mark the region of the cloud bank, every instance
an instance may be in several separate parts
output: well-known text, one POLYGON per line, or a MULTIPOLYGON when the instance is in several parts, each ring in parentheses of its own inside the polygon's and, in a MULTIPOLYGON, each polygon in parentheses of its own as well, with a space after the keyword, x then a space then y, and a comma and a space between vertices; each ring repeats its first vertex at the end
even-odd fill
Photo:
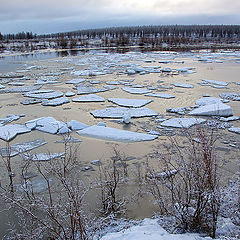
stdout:
POLYGON ((234 0, 200 0, 196 1, 188 0, 100 0, 17 0, 2 0, 0 11, 0 32, 5 33, 23 31, 31 31, 39 33, 43 33, 75 30, 85 28, 120 26, 123 25, 141 25, 150 24, 154 25, 163 24, 240 24, 240 1, 234 0))

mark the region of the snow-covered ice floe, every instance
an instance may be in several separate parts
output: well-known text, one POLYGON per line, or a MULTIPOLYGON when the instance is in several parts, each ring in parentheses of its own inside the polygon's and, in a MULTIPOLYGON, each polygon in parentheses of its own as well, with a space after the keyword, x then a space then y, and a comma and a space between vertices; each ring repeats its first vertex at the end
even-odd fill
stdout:
POLYGON ((99 110, 92 111, 91 113, 94 117, 105 118, 122 118, 125 114, 130 115, 130 117, 141 117, 154 116, 158 115, 156 112, 148 108, 143 108, 145 107, 139 108, 131 108, 120 107, 116 108, 107 108, 99 110))
POLYGON ((47 142, 43 139, 37 139, 35 140, 22 143, 18 143, 18 144, 11 145, 9 149, 3 148, 0 149, 0 155, 2 155, 4 157, 10 156, 12 157, 22 153, 28 151, 32 150, 46 144, 47 142))
POLYGON ((27 92, 31 91, 38 90, 43 86, 41 85, 34 85, 32 86, 15 87, 11 88, 0 89, 0 93, 16 93, 27 92))
POLYGON ((70 102, 70 100, 66 97, 62 97, 58 98, 49 100, 45 99, 46 100, 42 100, 42 105, 45 106, 57 106, 65 104, 70 102))
POLYGON ((70 80, 64 83, 69 84, 78 84, 82 83, 86 81, 86 79, 74 79, 70 80))
POLYGON ((5 141, 10 141, 19 134, 21 134, 26 133, 31 131, 31 129, 30 129, 24 125, 20 124, 14 124, 10 125, 0 126, 0 139, 4 140, 5 141))
POLYGON ((212 85, 226 86, 229 84, 227 83, 222 81, 210 80, 206 79, 202 79, 202 81, 206 82, 204 83, 214 84, 212 85))
POLYGON ((50 99, 62 97, 64 95, 63 92, 59 91, 45 90, 43 91, 33 91, 25 93, 24 96, 27 97, 38 99, 50 99))
POLYGON ((137 88, 129 87, 122 87, 122 91, 123 90, 129 93, 134 94, 144 94, 151 93, 152 91, 148 89, 137 88))
POLYGON ((158 224, 158 220, 156 219, 144 219, 144 220, 137 224, 126 229, 126 228, 120 231, 116 232, 108 233, 99 239, 102 240, 202 240, 207 239, 195 234, 186 233, 184 234, 171 234, 169 233, 158 224))
POLYGON ((224 100, 220 98, 212 97, 203 97, 197 100, 196 101, 196 105, 202 106, 212 104, 223 103, 224 100))
POLYGON ((201 106, 200 107, 195 109, 188 113, 190 115, 207 116, 222 116, 226 117, 234 115, 231 107, 225 104, 221 103, 215 103, 217 104, 212 104, 201 106))
POLYGON ((145 94, 145 96, 154 97, 167 99, 174 98, 176 97, 170 94, 160 93, 147 93, 149 94, 145 94))
POLYGON ((183 128, 189 128, 194 125, 200 124, 206 122, 206 120, 205 119, 197 118, 173 118, 162 122, 161 125, 162 126, 166 127, 183 128))
POLYGON ((73 102, 104 102, 105 100, 104 98, 99 96, 95 94, 89 94, 75 98, 72 99, 73 102))
POLYGON ((133 107, 135 108, 142 107, 148 104, 154 100, 140 99, 134 99, 118 98, 109 98, 108 101, 112 102, 120 106, 127 107, 133 107))
POLYGON ((62 134, 71 132, 72 131, 68 128, 66 123, 59 121, 52 117, 43 117, 35 119, 26 122, 25 124, 28 128, 33 130, 34 129, 45 132, 53 134, 62 134))
POLYGON ((228 129, 230 132, 234 132, 235 133, 240 134, 240 127, 232 127, 228 129))
POLYGON ((175 87, 188 88, 193 88, 193 85, 185 83, 175 83, 173 84, 175 87))
POLYGON ((74 131, 79 130, 81 130, 87 127, 89 127, 89 126, 85 124, 75 120, 71 120, 71 121, 67 123, 68 128, 69 128, 74 131))
POLYGON ((77 89, 77 93, 78 95, 87 94, 102 92, 108 91, 110 89, 104 88, 100 88, 85 86, 78 86, 77 89))
POLYGON ((134 132, 123 130, 108 127, 100 126, 95 125, 95 126, 88 127, 83 129, 84 130, 77 131, 78 134, 82 136, 90 137, 107 140, 123 142, 131 142, 148 141, 153 140, 157 138, 157 135, 153 135, 141 133, 134 132))
POLYGON ((60 153, 44 153, 34 154, 26 157, 30 159, 28 160, 35 161, 49 161, 60 157, 64 155, 65 153, 64 152, 60 153))
POLYGON ((240 101, 240 94, 233 92, 231 93, 222 93, 221 92, 220 97, 224 99, 236 101, 240 101))

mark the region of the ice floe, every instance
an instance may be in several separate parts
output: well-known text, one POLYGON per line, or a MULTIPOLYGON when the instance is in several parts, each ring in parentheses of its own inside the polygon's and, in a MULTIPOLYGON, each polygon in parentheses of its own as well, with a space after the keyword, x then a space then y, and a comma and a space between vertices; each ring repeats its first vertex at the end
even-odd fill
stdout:
POLYGON ((35 161, 48 161, 58 158, 62 156, 64 156, 65 153, 64 152, 60 153, 44 153, 34 154, 26 157, 30 159, 28 160, 35 161))
POLYGON ((99 110, 92 111, 91 113, 94 117, 105 118, 122 118, 124 115, 129 114, 130 114, 130 116, 134 118, 139 117, 156 116, 157 114, 156 112, 148 108, 143 108, 145 107, 139 108, 131 108, 120 107, 116 108, 107 108, 99 110))
POLYGON ((173 84, 175 87, 188 88, 193 88, 193 85, 185 83, 175 83, 173 84))
POLYGON ((120 106, 127 107, 133 107, 135 108, 142 107, 148 104, 154 100, 138 99, 134 99, 118 98, 109 98, 108 101, 112 102, 120 106))
POLYGON ((71 121, 67 123, 68 128, 69 128, 74 131, 79 130, 81 130, 87 127, 89 127, 89 126, 85 124, 75 120, 71 120, 71 121))
POLYGON ((15 144, 10 146, 9 149, 3 148, 0 149, 0 155, 2 155, 4 157, 10 156, 12 157, 27 151, 29 151, 44 145, 47 143, 44 139, 37 139, 35 140, 22 143, 15 144))
POLYGON ((31 129, 30 129, 24 125, 20 124, 11 124, 13 125, 8 124, 10 125, 0 126, 0 139, 4 140, 5 141, 10 141, 14 138, 19 134, 21 134, 26 133, 31 131, 31 129))
POLYGON ((69 91, 65 93, 66 98, 67 97, 71 97, 77 95, 73 92, 69 91))
POLYGON ((235 133, 240 134, 240 127, 232 127, 228 129, 229 131, 235 133))
POLYGON ((221 103, 215 103, 217 104, 212 104, 201 106, 200 107, 195 109, 190 112, 189 111, 189 115, 209 116, 222 116, 226 117, 234 115, 231 107, 225 104, 221 103))
POLYGON ((203 97, 197 100, 196 101, 196 105, 202 106, 206 105, 219 103, 223 103, 223 100, 221 98, 211 97, 203 97))
POLYGON ((84 129, 76 132, 82 136, 97 138, 107 140, 123 142, 131 142, 148 141, 156 139, 158 137, 155 135, 146 134, 122 130, 108 127, 98 126, 92 126, 84 129))
POLYGON ((45 106, 57 106, 65 104, 70 102, 70 100, 66 97, 62 97, 58 98, 49 100, 47 99, 42 100, 42 105, 45 106))
POLYGON ((67 80, 66 84, 78 84, 82 83, 86 81, 86 79, 73 79, 68 81, 67 80))
POLYGON ((197 118, 173 118, 162 122, 161 125, 162 126, 166 127, 183 128, 189 128, 194 125, 203 123, 207 120, 203 119, 197 118))
POLYGON ((145 96, 146 96, 154 97, 167 99, 174 98, 176 97, 170 94, 160 93, 147 93, 149 94, 145 94, 145 96))
POLYGON ((102 92, 108 91, 109 89, 104 88, 100 88, 85 86, 78 86, 77 89, 77 93, 78 95, 87 94, 102 92))
POLYGON ((40 99, 50 99, 62 97, 64 95, 63 92, 59 91, 53 91, 41 93, 43 92, 39 91, 41 92, 37 91, 30 91, 32 92, 28 92, 23 95, 26 97, 40 99))
POLYGON ((60 134, 69 133, 71 130, 68 128, 66 123, 59 121, 52 117, 43 117, 35 119, 26 122, 25 125, 29 128, 33 130, 35 129, 41 131, 53 134, 60 134))
POLYGON ((4 125, 13 121, 15 121, 19 119, 21 117, 17 115, 9 115, 5 118, 0 118, 0 126, 4 125))
POLYGON ((231 93, 221 93, 219 96, 224 99, 236 101, 240 101, 240 94, 233 92, 231 93))
POLYGON ((24 105, 28 105, 40 103, 43 101, 40 99, 25 99, 20 102, 20 103, 24 105))
POLYGON ((202 79, 202 82, 203 80, 206 84, 207 83, 215 85, 226 86, 229 84, 227 83, 222 81, 210 80, 206 79, 202 79))
POLYGON ((152 91, 148 89, 137 88, 127 87, 122 87, 122 91, 123 90, 129 93, 134 94, 144 94, 151 93, 152 91))
POLYGON ((99 96, 95 94, 89 94, 75 98, 72 99, 73 102, 104 102, 105 100, 104 98, 99 96))
POLYGON ((15 87, 11 88, 0 89, 0 93, 16 93, 27 92, 31 91, 38 90, 43 86, 41 85, 34 85, 32 86, 15 87))

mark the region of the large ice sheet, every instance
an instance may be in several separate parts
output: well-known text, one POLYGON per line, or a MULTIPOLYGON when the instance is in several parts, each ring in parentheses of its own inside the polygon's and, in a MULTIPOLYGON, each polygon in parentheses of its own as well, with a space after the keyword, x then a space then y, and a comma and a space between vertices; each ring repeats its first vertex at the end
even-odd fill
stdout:
POLYGON ((37 139, 35 140, 22 143, 18 143, 18 144, 11 145, 9 149, 3 148, 0 149, 0 155, 2 155, 4 157, 10 156, 12 157, 27 151, 29 151, 46 144, 47 142, 43 139, 37 139))
POLYGON ((118 98, 109 98, 108 101, 112 102, 120 106, 127 107, 132 107, 136 108, 138 107, 142 107, 153 101, 154 100, 140 99, 134 99, 118 98))
POLYGON ((173 84, 175 87, 188 88, 193 88, 193 85, 185 83, 175 83, 173 84))
POLYGON ((189 115, 209 116, 223 116, 225 117, 234 115, 231 107, 225 104, 221 103, 217 103, 215 104, 211 104, 202 106, 193 110, 190 113, 189 111, 189 115))
POLYGON ((119 107, 117 108, 107 108, 99 110, 92 111, 91 113, 94 117, 107 118, 121 118, 126 115, 129 115, 131 118, 153 116, 159 115, 156 112, 148 108, 129 108, 119 107))
POLYGON ((82 136, 92 137, 95 138, 107 140, 123 142, 131 142, 148 141, 153 140, 157 138, 157 135, 153 135, 140 133, 123 130, 121 130, 113 128, 101 126, 92 126, 90 127, 84 128, 83 130, 77 131, 78 134, 82 136))
POLYGON ((19 134, 26 133, 31 131, 32 130, 28 128, 24 125, 20 124, 14 124, 10 125, 0 126, 0 139, 4 140, 5 141, 10 141, 19 134))
POLYGON ((197 118, 173 118, 162 122, 161 125, 162 126, 166 127, 183 128, 189 128, 194 125, 203 123, 207 120, 203 119, 197 118))

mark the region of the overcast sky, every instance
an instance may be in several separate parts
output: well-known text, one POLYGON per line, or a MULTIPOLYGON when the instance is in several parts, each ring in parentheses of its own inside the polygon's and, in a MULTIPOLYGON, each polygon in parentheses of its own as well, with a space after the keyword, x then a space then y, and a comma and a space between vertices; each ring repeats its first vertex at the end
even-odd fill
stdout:
POLYGON ((31 31, 35 33, 51 33, 78 30, 82 29, 121 26, 142 25, 184 24, 240 24, 240 0, 0 0, 0 32, 4 33, 14 33, 24 31, 31 31))

